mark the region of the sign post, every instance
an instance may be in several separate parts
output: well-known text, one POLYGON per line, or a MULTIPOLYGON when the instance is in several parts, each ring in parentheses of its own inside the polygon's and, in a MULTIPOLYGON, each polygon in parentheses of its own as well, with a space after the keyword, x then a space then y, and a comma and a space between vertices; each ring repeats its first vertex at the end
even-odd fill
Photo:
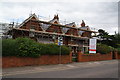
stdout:
POLYGON ((96 53, 96 39, 90 39, 89 42, 89 53, 96 53))
POLYGON ((58 37, 58 44, 60 47, 59 60, 59 64, 61 64, 61 45, 63 45, 63 37, 58 37))

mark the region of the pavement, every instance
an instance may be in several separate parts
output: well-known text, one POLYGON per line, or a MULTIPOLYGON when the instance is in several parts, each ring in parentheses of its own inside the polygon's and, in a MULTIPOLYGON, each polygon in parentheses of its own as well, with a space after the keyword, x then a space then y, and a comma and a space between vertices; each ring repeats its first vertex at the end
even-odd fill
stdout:
POLYGON ((118 78, 118 61, 116 60, 108 60, 106 61, 101 61, 85 62, 76 62, 68 64, 64 64, 50 65, 46 65, 32 66, 18 67, 10 68, 6 68, 2 69, 2 75, 0 75, 4 78, 21 78, 19 77, 32 78, 36 77, 39 78, 82 78, 80 77, 84 78, 88 77, 89 79, 89 77, 96 78, 102 77, 107 78, 105 77, 110 78, 108 77, 114 78, 118 78))

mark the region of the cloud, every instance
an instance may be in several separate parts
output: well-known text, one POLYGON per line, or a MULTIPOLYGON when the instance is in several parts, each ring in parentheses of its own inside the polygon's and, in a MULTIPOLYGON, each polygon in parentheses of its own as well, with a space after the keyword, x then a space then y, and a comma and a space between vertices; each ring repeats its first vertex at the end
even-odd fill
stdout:
POLYGON ((60 21, 63 23, 77 22, 75 23, 79 25, 81 24, 81 20, 85 20, 86 24, 90 26, 90 27, 97 28, 97 29, 102 28, 111 33, 115 33, 109 28, 108 27, 110 26, 115 30, 117 31, 118 23, 118 3, 116 2, 83 2, 79 1, 79 2, 74 0, 74 3, 73 0, 67 1, 68 0, 63 1, 59 1, 49 0, 50 1, 44 0, 46 1, 41 0, 37 2, 33 1, 34 0, 27 1, 19 2, 15 1, 13 2, 10 0, 6 1, 8 2, 4 2, 4 1, 0 3, 0 8, 1 12, 0 17, 0 22, 10 22, 14 20, 15 21, 21 22, 28 17, 31 11, 39 16, 40 19, 44 19, 48 20, 53 18, 54 14, 58 13, 60 18, 60 21))
POLYGON ((1 2, 118 2, 120 0, 83 0, 85 1, 82 0, 78 0, 80 1, 76 0, 28 0, 30 1, 26 0, 1 0, 1 2))

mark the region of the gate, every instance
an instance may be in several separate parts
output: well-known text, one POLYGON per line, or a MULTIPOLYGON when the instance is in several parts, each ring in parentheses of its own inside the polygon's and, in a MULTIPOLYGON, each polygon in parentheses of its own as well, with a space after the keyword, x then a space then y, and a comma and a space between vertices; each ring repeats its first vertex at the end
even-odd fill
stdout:
POLYGON ((77 62, 77 47, 73 46, 75 47, 72 47, 72 60, 73 62, 77 62))

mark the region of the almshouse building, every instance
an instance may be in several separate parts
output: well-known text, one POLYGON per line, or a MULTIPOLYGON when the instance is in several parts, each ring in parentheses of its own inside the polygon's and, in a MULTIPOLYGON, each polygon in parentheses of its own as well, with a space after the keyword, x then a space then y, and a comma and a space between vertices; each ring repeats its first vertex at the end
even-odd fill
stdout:
POLYGON ((52 20, 48 21, 43 21, 39 20, 37 16, 34 14, 33 14, 30 16, 19 25, 20 26, 16 28, 12 28, 8 33, 12 35, 14 39, 18 37, 28 37, 40 43, 49 44, 49 43, 53 43, 57 44, 58 42, 58 37, 62 37, 63 41, 63 45, 67 46, 71 48, 73 53, 77 53, 78 50, 82 50, 83 52, 88 51, 89 45, 88 43, 90 38, 92 38, 92 33, 96 34, 97 32, 90 30, 89 26, 86 26, 85 22, 82 19, 82 22, 80 26, 78 28, 75 23, 76 22, 74 22, 67 24, 64 25, 60 24, 59 20, 59 16, 58 15, 54 15, 54 18, 52 20))

